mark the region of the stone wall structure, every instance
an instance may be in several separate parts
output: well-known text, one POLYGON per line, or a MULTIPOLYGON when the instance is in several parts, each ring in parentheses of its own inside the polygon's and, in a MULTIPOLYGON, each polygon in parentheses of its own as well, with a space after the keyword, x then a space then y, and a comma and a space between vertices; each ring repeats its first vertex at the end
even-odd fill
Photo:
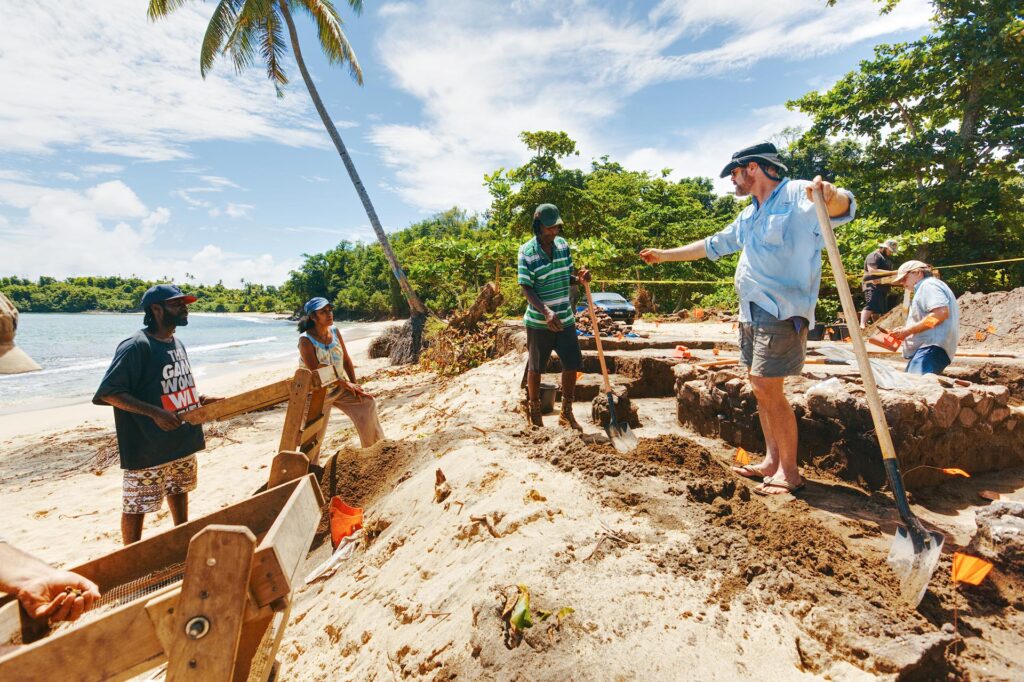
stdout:
MULTIPOLYGON (((926 467, 959 468, 973 474, 1024 465, 1024 407, 1011 405, 1008 387, 979 385, 946 387, 923 379, 914 389, 881 390, 881 397, 908 489, 921 488, 948 480, 948 475, 926 467)), ((868 406, 859 379, 839 378, 829 384, 832 390, 812 389, 821 380, 795 376, 786 381, 786 391, 796 414, 799 433, 798 460, 875 490, 884 484, 885 476, 868 406)), ((689 364, 674 367, 678 420, 701 433, 756 452, 764 452, 764 442, 757 412, 757 401, 746 379, 736 370, 709 371, 689 364)))

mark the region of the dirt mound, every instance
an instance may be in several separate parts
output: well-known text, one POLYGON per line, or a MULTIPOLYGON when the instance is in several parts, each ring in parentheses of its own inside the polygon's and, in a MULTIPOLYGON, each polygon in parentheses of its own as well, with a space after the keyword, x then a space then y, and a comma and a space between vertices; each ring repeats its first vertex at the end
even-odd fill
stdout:
MULTIPOLYGON (((776 611, 798 621, 806 637, 798 644, 805 672, 820 671, 838 656, 869 672, 907 679, 936 679, 961 672, 945 658, 950 635, 939 630, 945 609, 935 604, 937 623, 901 603, 898 582, 880 553, 850 546, 844 537, 880 537, 876 524, 826 524, 802 501, 790 500, 782 505, 751 495, 749 485, 736 477, 703 446, 677 435, 641 440, 638 449, 624 455, 605 444, 592 444, 571 436, 556 436, 539 451, 541 456, 566 471, 574 471, 600 486, 615 490, 641 485, 637 479, 656 477, 669 483, 661 489, 684 500, 675 528, 693 528, 691 541, 648 546, 641 550, 657 571, 681 580, 709 582, 707 603, 727 612, 732 609, 776 611)), ((663 513, 655 503, 631 504, 620 495, 616 498, 639 513, 663 513)), ((704 618, 704 614, 686 612, 683 617, 704 618)))
POLYGON ((1016 349, 1024 348, 1024 286, 1010 291, 993 292, 988 294, 974 293, 967 292, 958 299, 961 326, 959 343, 966 347, 980 347, 995 351, 1011 347, 1016 349))
MULTIPOLYGON (((326 501, 337 495, 347 504, 354 507, 368 508, 396 485, 407 478, 418 451, 414 445, 407 442, 383 440, 368 448, 345 447, 339 450, 324 463, 324 470, 321 480, 321 491, 326 501)), ((319 527, 314 537, 313 547, 318 547, 329 535, 329 504, 324 510, 319 527)))
POLYGON ((630 453, 620 454, 608 443, 587 443, 581 438, 569 435, 554 438, 546 447, 539 451, 539 455, 564 471, 576 470, 588 477, 599 479, 627 474, 638 477, 652 476, 689 478, 693 476, 708 476, 712 471, 720 474, 724 471, 706 448, 685 438, 673 435, 652 439, 640 439, 638 447, 630 453))

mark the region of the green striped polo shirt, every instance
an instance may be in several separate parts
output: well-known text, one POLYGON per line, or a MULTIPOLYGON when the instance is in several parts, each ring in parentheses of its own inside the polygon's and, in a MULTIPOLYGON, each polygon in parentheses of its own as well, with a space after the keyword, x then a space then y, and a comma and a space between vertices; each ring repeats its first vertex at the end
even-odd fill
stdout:
MULTIPOLYGON (((518 255, 518 284, 533 288, 545 305, 555 312, 562 324, 567 328, 575 323, 570 297, 570 276, 574 270, 568 243, 561 237, 555 237, 552 248, 552 255, 550 260, 535 238, 520 247, 518 255)), ((528 303, 524 319, 525 326, 540 329, 547 329, 546 319, 542 313, 528 303)))

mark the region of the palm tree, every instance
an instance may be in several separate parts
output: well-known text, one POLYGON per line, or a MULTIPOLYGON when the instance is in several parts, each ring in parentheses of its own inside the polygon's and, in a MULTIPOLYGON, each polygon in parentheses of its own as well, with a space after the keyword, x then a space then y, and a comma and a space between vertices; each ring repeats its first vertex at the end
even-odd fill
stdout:
MULTIPOLYGON (((258 53, 279 96, 288 79, 281 65, 288 49, 283 34, 283 26, 287 26, 292 52, 312 101, 352 181, 391 268, 408 302, 412 316, 413 342, 413 355, 417 357, 419 349, 419 334, 428 311, 409 283, 388 241, 374 207, 343 141, 325 107, 303 59, 291 9, 299 9, 309 14, 318 28, 318 40, 330 64, 346 66, 356 82, 362 86, 362 72, 355 54, 341 27, 341 20, 332 0, 219 0, 211 18, 201 46, 200 59, 201 76, 205 78, 218 55, 229 54, 238 73, 253 65, 258 53)), ((190 0, 149 0, 148 17, 154 21, 168 15, 190 0)), ((362 12, 362 0, 346 0, 356 13, 362 12)))

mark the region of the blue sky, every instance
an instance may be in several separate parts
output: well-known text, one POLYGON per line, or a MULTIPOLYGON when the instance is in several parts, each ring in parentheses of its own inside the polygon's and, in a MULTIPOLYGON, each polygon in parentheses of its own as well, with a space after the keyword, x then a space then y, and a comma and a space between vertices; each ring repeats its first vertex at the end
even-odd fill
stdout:
MULTIPOLYGON (((366 2, 362 16, 340 8, 365 77, 363 88, 321 58, 310 23, 298 16, 301 46, 329 110, 347 144, 387 230, 394 230, 453 205, 480 211, 488 205, 482 174, 524 162, 527 153, 516 137, 521 130, 564 129, 580 144, 580 167, 605 154, 631 168, 717 177, 730 153, 807 120, 784 107, 785 101, 830 84, 871 54, 874 44, 912 39, 926 33, 930 7, 926 0, 904 0, 892 14, 881 16, 872 0, 842 0, 832 9, 821 0, 654 1, 426 0, 418 2, 366 2)), ((40 0, 14 9, 6 2, 0 12, 0 243, 4 244, 0 275, 135 275, 238 284, 240 280, 280 284, 306 253, 321 252, 342 240, 373 240, 372 231, 343 167, 321 126, 293 62, 286 96, 279 100, 258 67, 238 76, 225 59, 204 82, 198 74, 198 46, 214 4, 195 2, 155 25, 145 19, 146 0, 106 0, 69 6, 59 0, 40 0)))

